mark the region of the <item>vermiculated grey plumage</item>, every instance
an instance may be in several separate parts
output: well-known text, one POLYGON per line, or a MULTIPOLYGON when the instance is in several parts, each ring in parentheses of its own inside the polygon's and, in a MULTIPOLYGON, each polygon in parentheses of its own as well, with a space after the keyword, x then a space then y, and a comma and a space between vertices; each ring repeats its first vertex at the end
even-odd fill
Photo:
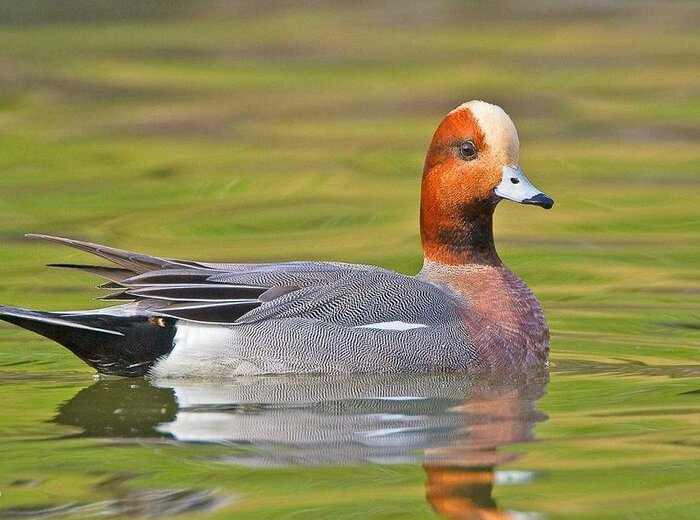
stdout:
MULTIPOLYGON (((160 347, 158 356, 143 361, 150 373, 160 376, 192 376, 217 377, 241 374, 293 372, 300 373, 465 371, 478 369, 485 363, 471 340, 471 332, 460 312, 462 295, 455 293, 445 285, 422 278, 403 275, 377 267, 344 263, 290 262, 275 264, 222 264, 163 259, 78 241, 51 237, 41 237, 99 255, 120 264, 119 274, 90 266, 84 270, 111 277, 110 286, 122 289, 109 297, 114 299, 129 298, 135 302, 117 307, 79 313, 56 313, 65 323, 95 320, 109 328, 110 316, 120 324, 124 315, 133 315, 153 327, 162 326, 162 319, 177 319, 173 345, 160 347), (125 278, 125 271, 136 273, 125 278)), ((147 337, 150 329, 144 328, 137 337, 147 337)), ((108 366, 102 361, 94 366, 108 366)))

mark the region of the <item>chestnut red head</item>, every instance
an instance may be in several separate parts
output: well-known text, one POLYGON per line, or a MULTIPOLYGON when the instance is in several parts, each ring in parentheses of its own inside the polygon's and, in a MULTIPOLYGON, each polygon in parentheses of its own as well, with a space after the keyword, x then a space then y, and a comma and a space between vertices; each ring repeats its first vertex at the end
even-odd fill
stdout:
POLYGON ((494 248, 491 228, 493 211, 499 200, 508 199, 521 203, 538 205, 550 209, 554 201, 530 184, 519 166, 519 139, 513 122, 500 107, 481 101, 470 101, 451 111, 439 125, 434 135, 426 157, 423 174, 421 212, 421 231, 426 258, 445 263, 473 263, 500 264, 494 248))

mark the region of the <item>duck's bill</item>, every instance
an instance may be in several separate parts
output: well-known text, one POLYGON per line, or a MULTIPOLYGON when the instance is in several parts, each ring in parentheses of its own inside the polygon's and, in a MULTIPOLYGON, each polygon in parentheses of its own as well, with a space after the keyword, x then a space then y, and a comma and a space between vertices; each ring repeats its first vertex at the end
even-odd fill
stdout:
POLYGON ((543 193, 531 184, 525 176, 523 171, 519 168, 514 168, 507 166, 502 166, 502 172, 503 176, 500 184, 496 187, 495 192, 498 197, 524 204, 528 204, 540 206, 546 209, 552 208, 554 203, 553 199, 543 193))

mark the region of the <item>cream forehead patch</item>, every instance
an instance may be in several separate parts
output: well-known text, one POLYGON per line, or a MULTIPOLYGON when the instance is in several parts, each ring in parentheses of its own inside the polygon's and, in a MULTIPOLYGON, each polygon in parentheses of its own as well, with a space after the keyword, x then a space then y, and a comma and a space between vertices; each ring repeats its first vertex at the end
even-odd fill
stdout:
POLYGON ((454 110, 469 109, 483 133, 491 154, 504 165, 513 166, 519 166, 519 140, 514 123, 501 107, 481 101, 470 101, 459 106, 454 110))

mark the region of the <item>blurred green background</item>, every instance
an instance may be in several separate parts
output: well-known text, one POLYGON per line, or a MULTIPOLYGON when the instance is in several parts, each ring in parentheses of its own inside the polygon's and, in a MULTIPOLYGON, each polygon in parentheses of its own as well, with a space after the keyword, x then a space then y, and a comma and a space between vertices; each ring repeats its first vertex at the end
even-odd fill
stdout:
MULTIPOLYGON (((446 112, 469 98, 499 103, 513 118, 520 132, 522 165, 534 184, 557 200, 551 212, 504 202, 496 213, 497 246, 504 261, 531 286, 544 306, 552 331, 552 384, 540 407, 549 415, 518 467, 549 475, 526 486, 500 486, 496 492, 502 504, 561 518, 691 518, 697 515, 698 417, 700 254, 700 35, 698 2, 387 1, 383 2, 66 1, 0 2, 0 302, 45 309, 79 309, 97 305, 91 279, 76 273, 50 272, 43 263, 85 261, 85 255, 23 238, 25 231, 61 234, 155 254, 205 260, 322 259, 372 263, 414 274, 422 263, 418 232, 418 202, 423 156, 435 128, 446 112)), ((93 467, 118 473, 138 465, 149 480, 175 487, 206 481, 272 500, 243 507, 242 514, 256 517, 284 492, 287 511, 302 511, 319 497, 295 492, 299 471, 267 473, 249 482, 250 472, 230 469, 222 478, 206 456, 214 446, 129 447, 129 453, 59 440, 37 446, 35 440, 58 435, 55 425, 46 424, 58 405, 86 385, 92 371, 63 350, 32 334, 2 325, 0 351, 4 394, 0 431, 9 443, 0 451, 9 480, 49 475, 43 486, 4 492, 4 507, 95 498, 93 467)), ((329 506, 328 518, 388 518, 427 517, 421 468, 376 466, 358 470, 320 469, 302 475, 311 490, 354 489, 358 494, 329 506), (396 514, 361 516, 377 479, 389 479, 397 477, 375 505, 396 514)))

